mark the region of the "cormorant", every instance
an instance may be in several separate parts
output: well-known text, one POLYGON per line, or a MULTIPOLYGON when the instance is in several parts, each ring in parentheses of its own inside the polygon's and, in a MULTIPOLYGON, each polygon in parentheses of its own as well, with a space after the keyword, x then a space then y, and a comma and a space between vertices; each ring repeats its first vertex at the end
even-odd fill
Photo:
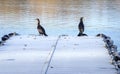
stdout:
POLYGON ((83 34, 84 30, 84 28, 83 17, 80 18, 80 24, 79 22, 78 28, 80 33, 83 34))
POLYGON ((45 31, 45 29, 40 25, 40 21, 38 17, 36 20, 38 21, 37 28, 37 29, 39 33, 40 34, 46 36, 48 36, 45 31))
POLYGON ((84 28, 83 17, 81 17, 80 20, 78 27, 79 31, 79 34, 76 36, 87 36, 87 34, 82 33, 84 32, 84 28))

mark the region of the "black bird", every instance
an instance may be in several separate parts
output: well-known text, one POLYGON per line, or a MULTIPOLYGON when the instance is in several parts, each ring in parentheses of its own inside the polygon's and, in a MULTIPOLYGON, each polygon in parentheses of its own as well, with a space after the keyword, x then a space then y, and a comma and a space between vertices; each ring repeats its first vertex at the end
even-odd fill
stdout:
POLYGON ((45 31, 45 29, 40 25, 40 21, 38 17, 36 20, 38 21, 37 28, 37 29, 39 33, 40 34, 46 36, 48 36, 45 31))
POLYGON ((84 28, 83 17, 81 17, 80 20, 79 26, 78 24, 79 33, 83 34, 84 30, 84 28))

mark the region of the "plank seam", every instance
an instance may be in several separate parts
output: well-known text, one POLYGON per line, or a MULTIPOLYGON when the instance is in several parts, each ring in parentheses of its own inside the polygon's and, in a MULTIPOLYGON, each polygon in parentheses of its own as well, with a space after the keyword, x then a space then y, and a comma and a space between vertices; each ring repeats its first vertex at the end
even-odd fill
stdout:
POLYGON ((61 34, 56 41, 55 45, 52 52, 51 53, 50 59, 49 59, 47 67, 45 71, 45 74, 47 74, 51 61, 55 51, 59 41, 60 37, 61 39, 61 34))

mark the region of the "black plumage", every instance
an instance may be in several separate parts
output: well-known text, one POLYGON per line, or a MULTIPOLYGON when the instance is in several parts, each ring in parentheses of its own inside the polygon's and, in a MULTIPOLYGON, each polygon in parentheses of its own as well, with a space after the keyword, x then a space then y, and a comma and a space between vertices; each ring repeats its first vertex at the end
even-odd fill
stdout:
POLYGON ((80 22, 78 26, 79 32, 81 34, 83 34, 84 30, 84 28, 83 17, 81 17, 80 20, 80 22))
POLYGON ((37 28, 37 29, 39 33, 40 34, 46 36, 48 36, 45 31, 45 30, 40 24, 40 20, 37 18, 36 20, 38 21, 37 28))

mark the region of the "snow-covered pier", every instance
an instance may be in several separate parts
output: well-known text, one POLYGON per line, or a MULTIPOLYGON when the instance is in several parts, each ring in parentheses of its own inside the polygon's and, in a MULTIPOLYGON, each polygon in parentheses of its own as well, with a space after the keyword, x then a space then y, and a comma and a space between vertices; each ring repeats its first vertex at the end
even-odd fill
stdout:
POLYGON ((69 36, 63 36, 49 37, 30 35, 21 36, 23 35, 19 36, 14 36, 7 40, 3 46, 0 46, 0 74, 116 74, 117 72, 115 69, 115 65, 114 67, 111 63, 111 58, 108 54, 108 52, 106 48, 105 49, 105 44, 102 38, 94 36, 75 37, 69 36))

